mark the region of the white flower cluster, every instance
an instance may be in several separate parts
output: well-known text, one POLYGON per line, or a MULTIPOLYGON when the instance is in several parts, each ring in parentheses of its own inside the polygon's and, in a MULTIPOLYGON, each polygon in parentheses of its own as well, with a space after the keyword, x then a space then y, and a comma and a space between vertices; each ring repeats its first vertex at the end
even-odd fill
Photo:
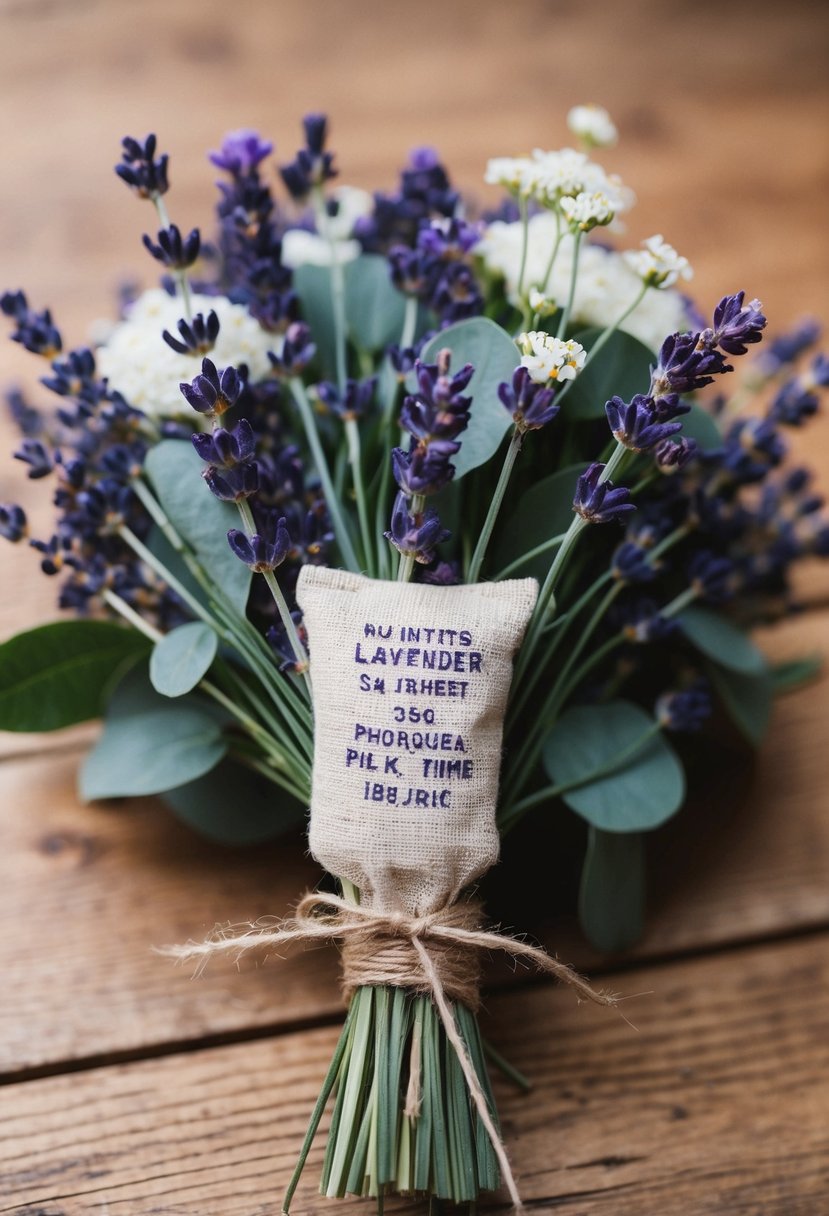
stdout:
MULTIPOLYGON (((582 242, 575 295, 571 318, 575 323, 602 328, 614 324, 641 291, 642 280, 628 264, 623 254, 582 242)), ((529 220, 527 257, 524 279, 525 289, 533 287, 542 295, 561 304, 568 299, 574 240, 569 233, 565 234, 549 281, 544 282, 551 250, 556 239, 556 221, 552 213, 540 213, 529 220)), ((688 329, 686 306, 680 293, 669 288, 658 291, 648 291, 637 307, 623 322, 621 328, 636 337, 652 350, 657 350, 667 334, 688 329)), ((489 225, 475 251, 482 256, 487 269, 503 276, 510 300, 518 305, 517 282, 521 258, 522 224, 499 221, 489 225)))
POLYGON ((609 174, 598 164, 590 160, 585 153, 568 147, 554 151, 535 150, 531 157, 495 158, 488 162, 485 177, 487 183, 501 186, 514 195, 534 200, 547 207, 555 207, 563 197, 574 197, 580 194, 603 194, 615 214, 619 214, 630 209, 636 200, 633 192, 623 184, 618 176, 609 174))
POLYGON ((585 347, 573 340, 564 341, 541 331, 531 331, 518 336, 518 346, 522 353, 521 366, 525 367, 534 382, 545 384, 551 381, 563 382, 574 379, 584 366, 586 355, 585 347))
POLYGON ((588 147, 609 147, 615 145, 618 139, 618 132, 606 108, 593 104, 574 106, 567 115, 567 127, 588 147))
MULTIPOLYGON (((201 371, 201 360, 197 357, 175 353, 162 338, 164 328, 177 336, 177 322, 183 315, 182 300, 159 289, 151 289, 142 294, 130 307, 127 318, 112 328, 104 343, 96 352, 96 364, 100 375, 106 377, 111 388, 120 392, 131 405, 156 418, 191 413, 179 390, 179 383, 190 381, 201 371)), ((266 353, 278 348, 279 340, 264 331, 244 306, 233 303, 225 297, 195 294, 191 298, 193 311, 207 315, 212 308, 220 321, 220 332, 210 358, 219 368, 246 363, 253 381, 263 379, 272 369, 266 353)))
POLYGON ((627 263, 646 285, 658 288, 668 288, 674 285, 680 277, 686 280, 693 278, 693 272, 686 258, 682 257, 661 235, 655 235, 643 241, 643 249, 638 251, 629 251, 624 254, 627 263))
POLYGON ((562 214, 572 229, 577 229, 583 232, 587 232, 598 226, 606 226, 613 220, 615 212, 610 201, 604 193, 599 191, 592 193, 581 192, 575 197, 562 197, 560 205, 562 214))

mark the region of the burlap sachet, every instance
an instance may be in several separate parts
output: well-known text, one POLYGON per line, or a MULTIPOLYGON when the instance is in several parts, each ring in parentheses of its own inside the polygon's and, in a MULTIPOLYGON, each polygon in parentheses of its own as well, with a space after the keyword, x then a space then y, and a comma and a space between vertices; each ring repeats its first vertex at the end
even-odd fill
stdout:
POLYGON ((362 904, 382 912, 422 916, 453 903, 463 889, 489 869, 498 858, 499 839, 495 821, 504 715, 515 655, 539 591, 533 579, 451 587, 379 581, 339 570, 305 565, 296 590, 308 634, 315 715, 315 738, 309 840, 312 854, 325 869, 359 887, 362 904))

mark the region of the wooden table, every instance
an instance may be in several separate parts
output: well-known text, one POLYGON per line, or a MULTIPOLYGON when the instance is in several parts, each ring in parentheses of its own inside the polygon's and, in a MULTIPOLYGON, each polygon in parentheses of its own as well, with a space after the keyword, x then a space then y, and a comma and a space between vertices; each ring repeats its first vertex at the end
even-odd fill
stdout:
MULTIPOLYGON (((630 240, 661 230, 697 267, 695 295, 706 309, 727 289, 761 296, 776 328, 826 308, 827 23, 806 2, 676 6, 645 0, 575 6, 543 2, 394 5, 288 0, 199 1, 5 0, 0 9, 4 63, 0 112, 2 286, 24 286, 38 305, 50 302, 73 343, 105 312, 121 273, 151 274, 137 239, 152 222, 109 173, 122 135, 156 129, 173 156, 171 207, 182 224, 207 221, 212 172, 201 156, 230 127, 257 125, 291 155, 303 111, 327 106, 345 181, 388 187, 407 148, 420 141, 438 144, 463 187, 475 191, 486 156, 565 142, 563 115, 570 103, 593 99, 610 106, 625 142, 603 158, 638 190, 630 240)), ((298 842, 231 855, 194 838, 152 801, 83 807, 74 796, 74 775, 89 729, 46 738, 2 736, 0 883, 0 1211, 39 1216, 275 1213, 341 1017, 333 955, 324 950, 240 971, 216 965, 197 981, 152 954, 152 946, 200 936, 215 923, 281 913, 315 875, 298 842)), ((630 958, 592 959, 567 923, 529 925, 571 959, 637 997, 624 1007, 637 1029, 542 982, 494 980, 485 1015, 486 1034, 537 1083, 527 1098, 496 1079, 505 1131, 525 1199, 536 1209, 590 1216, 815 1216, 829 1207, 829 680, 779 702, 767 743, 754 768, 715 775, 708 805, 694 804, 659 845, 648 934, 630 958)), ((53 585, 39 575, 31 552, 3 549, 0 636, 53 616, 53 585)), ((799 580, 805 613, 761 640, 773 659, 828 647, 827 571, 814 568, 799 580)), ((0 500, 25 500, 37 525, 49 515, 15 465, 0 467, 0 500)), ((829 489, 829 431, 824 417, 799 444, 829 489)), ((316 1151, 295 1204, 295 1212, 368 1210, 354 1201, 334 1209, 315 1196, 316 1151)), ((6 349, 0 379, 33 374, 30 361, 6 349)))

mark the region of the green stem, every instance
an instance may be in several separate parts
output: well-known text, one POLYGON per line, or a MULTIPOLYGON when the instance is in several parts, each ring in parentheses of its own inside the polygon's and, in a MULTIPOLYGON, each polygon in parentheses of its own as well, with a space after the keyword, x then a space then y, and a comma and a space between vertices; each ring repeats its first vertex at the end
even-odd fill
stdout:
POLYGON ((351 539, 349 526, 341 510, 339 499, 335 492, 329 468, 320 440, 312 408, 304 385, 300 379, 294 377, 290 382, 290 387, 299 411, 306 437, 323 490, 339 547, 347 568, 353 572, 359 572, 360 566, 351 539))
POLYGON ((526 195, 519 195, 519 207, 522 226, 522 239, 520 263, 517 285, 517 295, 520 303, 523 296, 523 286, 528 252, 529 230, 528 199, 526 195))
POLYGON ((512 471, 523 441, 523 432, 516 426, 513 431, 498 481, 488 509, 487 515, 471 560, 467 576, 467 582, 475 584, 478 580, 491 536, 508 486, 512 471))
POLYGON ((357 505, 366 569, 369 574, 374 574, 374 550, 372 533, 369 518, 365 486, 363 477, 359 426, 355 418, 345 418, 345 430, 348 447, 348 454, 357 505))
POLYGON ((101 594, 104 601, 143 635, 154 643, 159 642, 165 635, 147 622, 121 597, 106 587, 101 594))
POLYGON ((552 537, 524 553, 503 568, 493 577, 493 581, 501 581, 527 562, 561 544, 567 533, 561 533, 552 537))
POLYGON ((341 391, 344 389, 347 377, 345 297, 344 269, 335 240, 331 232, 330 221, 322 188, 318 186, 314 192, 314 203, 317 225, 328 244, 331 258, 330 275, 332 309, 334 321, 336 365, 338 385, 341 391))
POLYGON ((560 320, 557 335, 558 339, 563 339, 567 330, 574 301, 577 281, 579 259, 581 244, 582 233, 579 229, 574 235, 573 256, 568 299, 560 320))
POLYGON ((118 534, 140 559, 160 577, 188 606, 194 614, 218 633, 222 632, 214 618, 190 592, 125 524, 118 527, 118 534))
POLYGON ((563 237, 563 233, 561 227, 561 216, 557 207, 554 212, 556 221, 556 236, 544 275, 544 278, 539 286, 542 293, 546 293, 551 275, 556 261, 563 237))
POLYGON ((407 296, 405 305, 403 326, 400 341, 400 347, 404 350, 412 347, 414 342, 417 327, 418 309, 418 301, 416 296, 407 296))
MULTIPOLYGON (((413 554, 409 553, 405 554, 401 552, 398 570, 397 581, 403 583, 409 582, 415 565, 415 558, 413 554)), ((416 518, 424 512, 425 498, 421 495, 415 495, 412 497, 409 514, 416 518)))

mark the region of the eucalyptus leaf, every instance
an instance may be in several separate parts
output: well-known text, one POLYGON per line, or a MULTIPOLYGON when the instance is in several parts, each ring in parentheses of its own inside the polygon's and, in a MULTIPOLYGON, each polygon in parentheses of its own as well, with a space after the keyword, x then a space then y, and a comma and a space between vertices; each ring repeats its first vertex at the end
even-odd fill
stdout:
POLYGON ((324 378, 333 378, 336 374, 336 358, 335 327, 331 288, 331 271, 329 267, 306 263, 296 267, 293 273, 293 287, 301 303, 303 316, 310 327, 317 350, 316 361, 324 378))
MULTIPOLYGON (((585 420, 605 417, 605 403, 616 394, 628 402, 634 394, 647 392, 650 381, 650 369, 655 355, 639 340, 621 330, 617 330, 583 371, 578 374, 562 403, 562 416, 572 419, 585 420)), ((574 333, 573 338, 584 346, 589 355, 604 330, 591 328, 574 333)))
POLYGON ((678 433, 677 438, 687 437, 695 439, 700 449, 704 451, 714 451, 722 446, 723 438, 715 419, 708 411, 698 404, 692 403, 689 412, 678 417, 678 421, 682 423, 682 431, 678 433))
POLYGON ((774 691, 774 682, 770 669, 756 674, 742 674, 710 662, 706 667, 707 675, 729 715, 741 732, 754 747, 759 747, 767 730, 770 721, 774 691))
POLYGON ((824 662, 822 654, 816 653, 776 664, 771 670, 774 694, 779 695, 795 690, 817 678, 823 669, 824 662))
POLYGON ((467 390, 473 398, 469 426, 460 437, 461 449, 453 461, 456 469, 455 480, 488 461, 499 448, 506 432, 512 425, 512 419, 498 397, 497 390, 500 383, 510 381, 520 359, 516 346, 505 330, 487 318, 476 317, 450 326, 436 334, 424 347, 420 357, 424 362, 434 362, 440 349, 448 348, 452 353, 452 371, 458 371, 469 362, 476 368, 467 390))
POLYGON ((645 870, 644 841, 641 834, 636 832, 624 833, 606 832, 591 826, 581 876, 579 894, 579 919, 586 936, 595 947, 606 952, 616 952, 628 949, 640 939, 644 925, 646 879, 645 870))
POLYGON ((201 475, 204 465, 190 443, 180 440, 164 440, 150 449, 144 465, 163 508, 179 535, 188 543, 209 579, 240 614, 244 613, 250 588, 251 572, 234 554, 227 543, 227 531, 239 526, 239 515, 231 504, 217 500, 204 483, 201 475))
POLYGON ((167 634, 155 645, 150 658, 149 671, 151 682, 156 691, 167 697, 176 698, 190 692, 206 674, 215 658, 218 646, 218 637, 211 627, 201 622, 192 622, 178 627, 167 634))
POLYGON ((208 838, 227 845, 245 846, 273 839, 301 825, 307 811, 296 799, 240 764, 225 758, 209 773, 183 785, 163 792, 162 798, 175 814, 192 828, 208 838))
POLYGON ((113 678, 122 668, 149 650, 149 643, 139 632, 111 622, 86 620, 69 620, 41 626, 13 637, 0 646, 0 729, 11 731, 51 731, 100 716, 113 678))
MULTIPOLYGON (((573 518, 573 502, 577 479, 584 470, 584 464, 568 466, 535 483, 522 495, 516 509, 508 515, 500 528, 487 566, 494 572, 501 570, 524 553, 567 530, 573 518)), ((516 576, 544 578, 555 555, 555 550, 551 549, 524 563, 516 572, 516 576)))
POLYGON ((357 346, 366 351, 374 353, 399 340, 403 329, 406 299, 391 282, 388 259, 376 254, 366 254, 345 265, 345 309, 350 334, 357 346))
POLYGON ((558 720, 547 737, 543 750, 544 768, 555 785, 569 787, 560 794, 567 805, 596 827, 608 832, 633 832, 655 828, 672 816, 681 806, 685 792, 684 771, 673 749, 660 733, 643 742, 643 736, 654 727, 654 719, 634 703, 618 700, 606 704, 574 707, 566 711, 558 720))
POLYGON ((702 654, 732 671, 748 675, 761 675, 767 671, 767 663, 762 653, 745 633, 727 618, 707 608, 693 606, 684 610, 677 618, 680 627, 687 638, 702 654))

